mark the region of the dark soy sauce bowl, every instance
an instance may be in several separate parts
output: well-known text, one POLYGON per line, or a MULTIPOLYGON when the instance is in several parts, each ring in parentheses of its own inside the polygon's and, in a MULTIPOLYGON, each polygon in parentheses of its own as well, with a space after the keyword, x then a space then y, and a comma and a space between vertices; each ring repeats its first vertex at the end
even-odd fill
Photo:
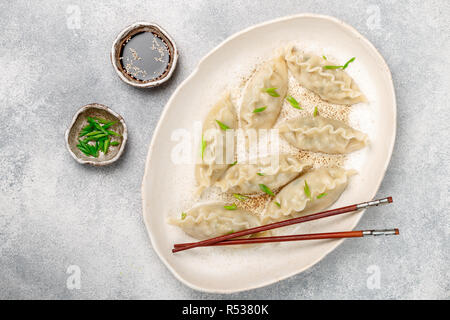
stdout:
POLYGON ((116 72, 122 81, 132 86, 140 88, 149 88, 161 85, 170 79, 176 67, 178 58, 178 51, 175 43, 168 33, 157 24, 144 22, 138 22, 129 26, 122 31, 113 42, 111 53, 111 62, 116 72), (137 79, 128 73, 123 66, 121 60, 122 50, 125 43, 134 36, 144 32, 150 32, 162 40, 166 44, 169 55, 169 61, 166 70, 160 75, 154 79, 146 81, 144 81, 137 79))

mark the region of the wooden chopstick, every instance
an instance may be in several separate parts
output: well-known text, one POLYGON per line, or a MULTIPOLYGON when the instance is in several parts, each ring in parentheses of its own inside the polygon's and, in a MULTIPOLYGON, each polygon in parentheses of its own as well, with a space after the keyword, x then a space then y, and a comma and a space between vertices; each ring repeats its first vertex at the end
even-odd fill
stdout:
POLYGON ((369 207, 370 206, 376 206, 387 203, 392 203, 393 201, 392 197, 389 197, 348 206, 325 211, 309 215, 273 223, 240 231, 233 233, 197 242, 180 247, 178 246, 171 250, 174 253, 198 247, 211 245, 223 241, 245 236, 256 233, 286 226, 296 224, 328 217, 350 212, 369 207))
MULTIPOLYGON (((219 242, 208 245, 203 245, 200 247, 211 246, 241 245, 244 244, 267 243, 276 242, 299 241, 306 240, 332 239, 351 238, 363 237, 371 235, 371 236, 388 235, 399 235, 399 229, 384 229, 382 230, 370 230, 348 231, 342 232, 320 233, 310 234, 292 235, 284 236, 262 237, 258 238, 236 239, 232 239, 219 242)), ((183 244, 175 244, 175 248, 182 248, 186 246, 193 244, 191 243, 185 243, 183 244)))

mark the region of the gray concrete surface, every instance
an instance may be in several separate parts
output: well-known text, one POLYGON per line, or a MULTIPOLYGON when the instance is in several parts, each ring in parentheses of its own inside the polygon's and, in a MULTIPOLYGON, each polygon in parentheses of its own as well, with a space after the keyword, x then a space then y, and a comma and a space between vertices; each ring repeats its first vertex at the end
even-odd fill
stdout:
POLYGON ((449 132, 449 65, 450 3, 446 1, 197 1, 65 1, 0 1, 0 115, 0 299, 67 299, 98 298, 113 299, 232 298, 255 299, 407 299, 448 299, 450 290, 449 271, 449 132), (395 205, 372 209, 360 222, 359 228, 398 226, 402 231, 401 238, 392 238, 348 241, 308 271, 268 287, 229 296, 196 292, 177 281, 163 265, 151 248, 141 216, 140 186, 148 146, 154 129, 166 102, 175 89, 192 71, 201 57, 229 36, 246 27, 275 18, 301 12, 310 12, 332 15, 354 26, 374 44, 385 58, 393 74, 398 104, 398 128, 396 145, 388 172, 379 192, 379 196, 394 195, 395 205), (178 69, 171 82, 159 89, 137 90, 122 83, 112 69, 109 59, 110 44, 121 29, 139 19, 158 22, 174 37, 181 51, 178 69), (107 168, 89 168, 77 164, 65 149, 63 134, 78 107, 92 102, 106 104, 124 116, 129 127, 130 138, 126 153, 117 164, 107 168), (72 264, 81 270, 81 289, 68 289, 66 284, 72 264))

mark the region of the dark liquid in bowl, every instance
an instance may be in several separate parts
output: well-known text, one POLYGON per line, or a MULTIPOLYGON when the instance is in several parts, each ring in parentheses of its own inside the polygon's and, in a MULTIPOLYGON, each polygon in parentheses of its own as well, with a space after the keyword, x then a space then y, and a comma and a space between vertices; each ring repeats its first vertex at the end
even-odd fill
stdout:
POLYGON ((169 67, 170 61, 170 52, 168 47, 164 40, 159 37, 154 33, 145 31, 137 34, 129 38, 123 43, 120 58, 123 69, 129 76, 137 80, 144 82, 155 80, 161 78, 165 74, 169 67))

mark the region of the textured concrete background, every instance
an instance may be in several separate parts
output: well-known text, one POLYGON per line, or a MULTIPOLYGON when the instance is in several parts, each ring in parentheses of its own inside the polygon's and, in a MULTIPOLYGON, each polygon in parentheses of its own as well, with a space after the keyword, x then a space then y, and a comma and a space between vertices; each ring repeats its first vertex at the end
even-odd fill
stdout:
POLYGON ((450 5, 448 1, 197 1, 73 1, 1 1, 0 6, 0 63, 1 67, 0 86, 0 298, 69 299, 94 298, 174 298, 315 299, 338 298, 375 299, 431 298, 446 299, 450 298, 449 263, 449 132, 449 66, 450 5), (359 228, 399 227, 402 233, 400 237, 348 241, 308 271, 268 287, 229 296, 198 293, 177 281, 163 265, 151 248, 142 219, 140 188, 148 146, 155 126, 168 99, 177 86, 192 72, 200 58, 229 36, 249 26, 275 18, 302 12, 311 12, 332 15, 354 26, 376 46, 392 70, 398 103, 398 128, 396 145, 388 172, 379 192, 379 196, 394 195, 395 205, 371 209, 361 220, 359 228), (182 51, 178 69, 171 82, 161 88, 146 90, 135 89, 122 83, 112 69, 109 59, 110 45, 121 29, 138 20, 154 21, 162 25, 173 37, 182 51), (65 149, 63 134, 79 106, 96 101, 109 106, 124 116, 129 127, 130 139, 125 155, 117 164, 107 168, 89 168, 77 164, 65 149), (67 269, 71 265, 80 266, 82 288, 70 290, 66 287, 67 269), (379 272, 379 288, 373 282, 379 272))

